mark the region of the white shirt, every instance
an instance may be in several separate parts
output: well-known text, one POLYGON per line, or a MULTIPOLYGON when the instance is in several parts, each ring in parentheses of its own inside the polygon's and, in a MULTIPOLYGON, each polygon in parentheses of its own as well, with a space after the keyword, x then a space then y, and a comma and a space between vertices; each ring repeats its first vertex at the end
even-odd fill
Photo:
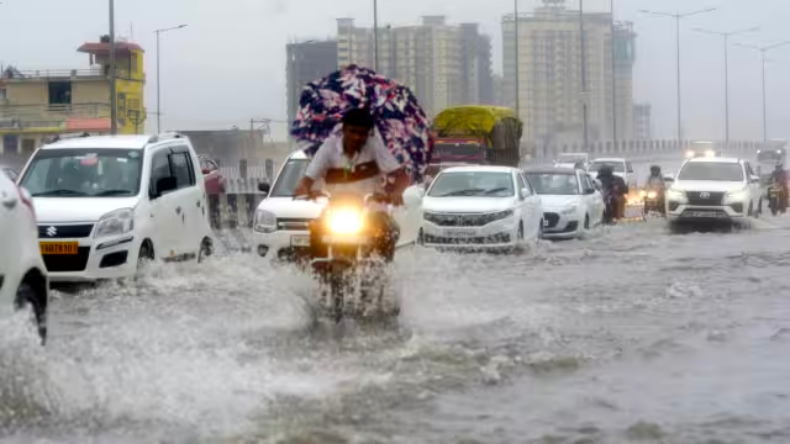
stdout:
POLYGON ((346 169, 353 172, 358 165, 375 162, 378 167, 380 174, 370 178, 342 184, 326 184, 326 188, 331 194, 340 193, 352 193, 364 196, 379 190, 382 184, 383 175, 391 174, 401 168, 400 164, 385 145, 377 132, 374 136, 369 137, 366 143, 354 158, 348 158, 343 151, 343 136, 333 136, 327 139, 319 148, 305 172, 306 176, 316 181, 324 178, 329 169, 346 169))

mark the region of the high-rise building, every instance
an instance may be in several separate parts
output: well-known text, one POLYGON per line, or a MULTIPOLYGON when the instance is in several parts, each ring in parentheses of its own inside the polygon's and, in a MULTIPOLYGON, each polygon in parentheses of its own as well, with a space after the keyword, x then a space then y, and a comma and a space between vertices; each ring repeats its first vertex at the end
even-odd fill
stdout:
POLYGON ((342 66, 352 63, 376 69, 380 73, 407 85, 415 94, 428 115, 432 117, 447 107, 460 104, 493 103, 494 97, 491 69, 491 49, 490 40, 478 32, 477 24, 447 25, 445 16, 424 16, 420 25, 399 27, 383 26, 378 29, 378 68, 376 64, 374 33, 372 29, 356 27, 353 20, 348 18, 338 19, 338 65, 342 66))
POLYGON ((640 140, 647 140, 652 139, 652 108, 650 104, 633 104, 633 138, 640 140))
POLYGON ((568 140, 583 141, 584 104, 586 100, 589 141, 611 139, 614 134, 614 106, 616 102, 617 138, 631 138, 633 129, 632 102, 633 92, 632 71, 635 58, 634 49, 635 34, 631 23, 613 23, 610 13, 583 13, 584 35, 582 39, 580 12, 567 9, 564 0, 543 0, 543 5, 528 14, 520 14, 518 18, 518 69, 516 65, 516 24, 513 14, 503 17, 503 57, 504 89, 509 100, 508 106, 515 107, 518 93, 519 114, 524 122, 524 139, 545 142, 568 140), (582 82, 582 41, 584 49, 585 68, 582 82), (613 73, 611 60, 614 52, 615 68, 613 73), (517 69, 519 92, 515 91, 517 69))
POLYGON ((319 79, 336 70, 338 66, 338 41, 326 40, 328 41, 310 41, 299 43, 289 43, 286 47, 286 60, 288 115, 289 122, 293 121, 299 108, 299 100, 303 86, 312 81, 319 79))

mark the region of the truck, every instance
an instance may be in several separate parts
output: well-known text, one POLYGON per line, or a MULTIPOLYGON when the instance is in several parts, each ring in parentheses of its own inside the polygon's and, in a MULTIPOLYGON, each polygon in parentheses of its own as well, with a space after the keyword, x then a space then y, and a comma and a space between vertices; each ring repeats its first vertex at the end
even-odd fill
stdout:
POLYGON ((466 105, 448 108, 437 115, 434 120, 432 129, 436 137, 432 158, 429 167, 429 176, 447 166, 463 164, 483 164, 518 167, 520 159, 520 142, 523 130, 523 123, 512 109, 504 107, 480 105, 466 105))

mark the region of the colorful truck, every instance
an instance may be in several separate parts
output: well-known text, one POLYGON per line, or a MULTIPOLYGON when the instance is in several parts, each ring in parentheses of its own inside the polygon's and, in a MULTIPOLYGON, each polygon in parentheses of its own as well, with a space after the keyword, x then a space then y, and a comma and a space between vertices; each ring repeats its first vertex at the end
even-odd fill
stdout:
POLYGON ((520 156, 520 141, 524 125, 512 109, 503 107, 479 105, 450 107, 436 116, 433 123, 433 130, 436 136, 430 170, 439 170, 447 166, 461 164, 485 164, 518 167, 520 156))

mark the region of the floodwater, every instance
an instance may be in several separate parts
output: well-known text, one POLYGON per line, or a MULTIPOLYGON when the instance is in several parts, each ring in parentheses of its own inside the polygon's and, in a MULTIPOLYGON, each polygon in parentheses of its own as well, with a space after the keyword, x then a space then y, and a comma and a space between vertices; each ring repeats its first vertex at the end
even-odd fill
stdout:
POLYGON ((168 442, 355 443, 735 443, 790 442, 790 274, 790 218, 767 217, 743 231, 671 235, 660 219, 599 230, 582 241, 538 244, 520 255, 442 254, 417 248, 400 252, 394 272, 404 307, 398 327, 315 325, 307 302, 314 291, 313 283, 291 267, 272 268, 250 254, 231 254, 203 264, 171 264, 156 268, 137 285, 109 284, 75 293, 56 293, 51 306, 51 342, 42 350, 20 318, 0 325, 0 441, 12 443, 168 442))

